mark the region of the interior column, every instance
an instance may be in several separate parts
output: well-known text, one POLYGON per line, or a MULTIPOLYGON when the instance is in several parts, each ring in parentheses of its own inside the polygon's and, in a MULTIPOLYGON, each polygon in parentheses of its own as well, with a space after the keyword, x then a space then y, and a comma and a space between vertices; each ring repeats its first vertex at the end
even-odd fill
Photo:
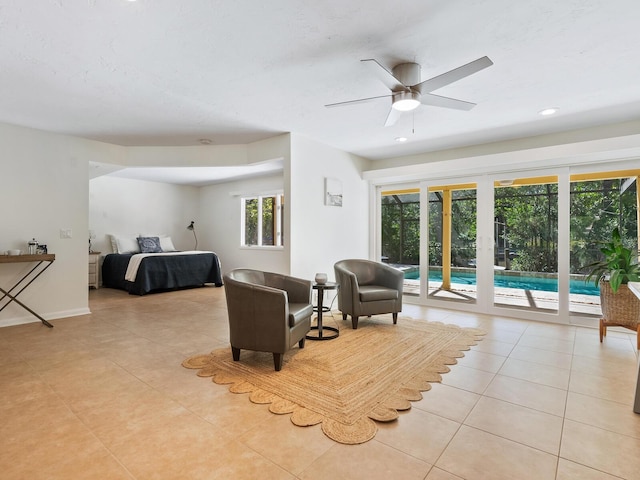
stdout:
POLYGON ((446 290, 450 290, 451 286, 451 224, 452 198, 451 189, 445 188, 442 193, 443 197, 442 240, 442 289, 446 290))

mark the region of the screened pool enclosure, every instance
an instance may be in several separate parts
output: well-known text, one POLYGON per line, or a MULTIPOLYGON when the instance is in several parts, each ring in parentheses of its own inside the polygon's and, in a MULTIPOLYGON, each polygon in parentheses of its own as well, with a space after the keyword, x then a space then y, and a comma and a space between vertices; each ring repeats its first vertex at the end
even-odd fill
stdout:
POLYGON ((638 215, 640 199, 637 185, 639 169, 571 175, 546 175, 500 180, 482 179, 457 183, 426 182, 397 189, 379 188, 380 259, 405 271, 405 293, 416 297, 474 304, 489 297, 493 306, 557 313, 561 303, 566 302, 570 313, 586 315, 600 315, 598 288, 585 282, 584 266, 602 257, 600 242, 608 239, 613 228, 619 227, 627 246, 638 249, 638 215))

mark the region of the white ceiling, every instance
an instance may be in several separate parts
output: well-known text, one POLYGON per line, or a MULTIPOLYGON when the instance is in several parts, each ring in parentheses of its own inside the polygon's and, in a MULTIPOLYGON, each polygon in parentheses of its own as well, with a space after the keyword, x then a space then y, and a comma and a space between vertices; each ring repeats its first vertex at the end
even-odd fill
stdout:
POLYGON ((524 2, 509 0, 312 0, 232 0, 137 0, 0 0, 0 121, 122 145, 197 145, 199 139, 208 138, 215 144, 247 143, 290 131, 373 160, 631 120, 640 118, 640 3, 636 0, 539 0, 524 2), (487 54, 495 65, 433 93, 478 103, 471 112, 424 106, 404 116, 393 127, 383 127, 390 99, 327 109, 324 104, 388 94, 388 90, 359 60, 374 58, 389 69, 405 60, 421 63, 423 81, 487 54), (541 117, 537 112, 551 106, 561 109, 555 116, 541 117), (405 135, 409 140, 401 145, 393 139, 405 135))
POLYGON ((105 175, 131 179, 190 186, 202 186, 259 176, 279 173, 283 172, 283 159, 275 159, 268 161, 241 166, 209 167, 132 167, 124 168, 111 164, 96 162, 90 162, 89 178, 95 178, 105 175))

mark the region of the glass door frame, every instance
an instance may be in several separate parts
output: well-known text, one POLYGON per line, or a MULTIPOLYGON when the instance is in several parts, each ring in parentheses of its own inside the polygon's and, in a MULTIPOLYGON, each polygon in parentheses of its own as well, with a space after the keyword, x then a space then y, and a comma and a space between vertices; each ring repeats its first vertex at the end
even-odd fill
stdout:
MULTIPOLYGON (((527 170, 489 176, 491 192, 491 204, 485 210, 484 222, 494 222, 493 216, 495 207, 494 187, 495 183, 520 179, 551 177, 555 177, 557 181, 558 191, 557 243, 558 247, 557 259, 558 267, 558 307, 556 311, 539 311, 532 309, 510 308, 505 305, 495 305, 493 301, 493 291, 487 309, 487 313, 533 320, 541 320, 556 323, 570 324, 569 297, 570 259, 570 207, 569 203, 570 191, 570 176, 568 166, 554 169, 527 170)), ((493 248, 494 234, 491 233, 491 248, 493 248)), ((493 285, 493 272, 489 272, 492 276, 490 281, 493 285)))
MULTIPOLYGON (((486 174, 477 176, 427 180, 420 182, 421 190, 421 201, 428 205, 428 187, 446 184, 450 185, 475 183, 477 199, 476 266, 476 278, 477 298, 475 304, 455 304, 455 309, 474 311, 480 313, 546 321, 556 323, 570 323, 569 304, 569 198, 570 184, 568 166, 551 170, 547 169, 518 171, 501 174, 486 174), (496 182, 521 178, 535 178, 538 177, 557 177, 558 188, 558 310, 554 312, 545 312, 494 305, 494 246, 495 242, 494 215, 495 202, 494 195, 494 187, 496 182)), ((428 209, 424 216, 421 209, 421 230, 427 233, 421 240, 421 278, 428 274, 428 209)), ((426 285, 421 285, 420 304, 448 308, 453 306, 450 302, 429 298, 426 285)))
MULTIPOLYGON (((372 207, 373 231, 373 236, 371 239, 370 245, 373 261, 382 262, 382 211, 381 207, 382 201, 382 192, 413 190, 420 192, 420 181, 389 185, 382 185, 372 186, 371 192, 375 200, 372 207)), ((420 293, 418 296, 412 295, 406 295, 403 297, 412 299, 421 298, 422 294, 422 280, 421 282, 420 293)), ((422 229, 422 210, 423 206, 421 201, 420 208, 421 216, 420 225, 422 229)), ((422 246, 420 246, 420 256, 422 256, 422 246)))
MULTIPOLYGON (((483 177, 461 177, 441 179, 431 179, 420 182, 421 216, 421 230, 420 261, 420 278, 428 279, 429 269, 429 196, 431 187, 442 186, 449 186, 474 184, 476 192, 476 206, 478 202, 479 188, 483 177)), ((486 261, 481 258, 481 247, 479 213, 480 209, 476 207, 476 301, 472 303, 459 302, 437 299, 428 295, 428 282, 421 282, 420 299, 422 304, 450 308, 454 302, 456 309, 473 311, 483 308, 484 300, 489 293, 486 287, 490 287, 492 297, 493 286, 480 281, 480 266, 486 261)))

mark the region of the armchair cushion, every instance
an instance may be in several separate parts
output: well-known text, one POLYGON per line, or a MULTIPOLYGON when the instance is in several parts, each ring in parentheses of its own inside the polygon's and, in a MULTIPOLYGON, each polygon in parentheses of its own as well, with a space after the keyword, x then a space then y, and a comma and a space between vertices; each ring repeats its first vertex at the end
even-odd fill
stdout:
POLYGON ((359 295, 360 301, 365 302, 369 302, 383 300, 394 300, 398 299, 398 290, 393 289, 381 286, 373 285, 359 285, 359 295))

